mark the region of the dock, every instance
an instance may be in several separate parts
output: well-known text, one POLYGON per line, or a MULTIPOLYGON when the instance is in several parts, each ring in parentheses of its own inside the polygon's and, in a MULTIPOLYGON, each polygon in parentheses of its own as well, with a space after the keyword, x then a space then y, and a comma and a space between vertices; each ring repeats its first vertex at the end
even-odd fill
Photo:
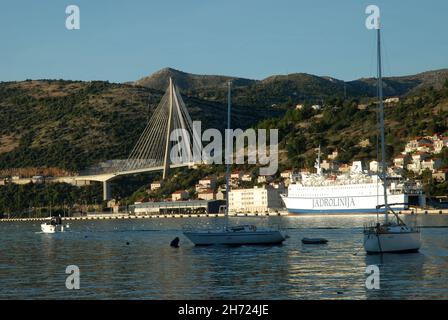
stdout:
MULTIPOLYGON (((112 214, 108 213, 102 213, 100 214, 89 214, 85 216, 63 217, 63 221, 75 221, 98 220, 128 220, 151 219, 161 219, 184 218, 221 218, 226 215, 223 213, 185 214, 139 214, 139 215, 123 213, 116 213, 112 214)), ((427 215, 448 215, 448 209, 420 209, 412 209, 399 211, 398 214, 405 215, 414 215, 418 216, 427 215)), ((286 211, 277 211, 279 212, 247 213, 229 213, 229 217, 252 217, 287 216, 290 214, 286 211)), ((40 222, 49 220, 49 217, 39 217, 37 218, 6 218, 0 219, 0 222, 40 222)))
MULTIPOLYGON (((128 220, 151 219, 160 219, 183 218, 221 218, 226 215, 223 213, 217 213, 213 214, 153 214, 143 215, 121 214, 94 214, 85 216, 67 217, 63 217, 63 222, 70 221, 102 220, 128 220)), ((257 217, 280 216, 285 216, 289 213, 281 211, 283 212, 259 213, 229 213, 229 217, 257 217)), ((0 219, 0 222, 41 222, 49 220, 49 217, 40 217, 38 218, 6 218, 0 219)))
POLYGON ((448 209, 429 209, 416 208, 412 209, 404 210, 398 212, 399 214, 410 215, 448 215, 448 209))

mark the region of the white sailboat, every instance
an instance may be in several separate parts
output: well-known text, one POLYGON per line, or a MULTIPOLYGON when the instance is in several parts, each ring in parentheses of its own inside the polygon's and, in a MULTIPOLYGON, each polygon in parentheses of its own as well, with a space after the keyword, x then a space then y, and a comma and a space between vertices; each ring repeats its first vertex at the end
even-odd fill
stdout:
POLYGON ((383 223, 378 222, 374 225, 364 227, 364 248, 368 254, 393 253, 398 253, 417 252, 421 247, 420 230, 406 225, 393 210, 391 207, 396 204, 388 204, 387 181, 387 173, 385 147, 384 116, 383 93, 381 57, 381 35, 379 21, 378 19, 375 28, 377 31, 378 79, 378 94, 379 104, 381 144, 382 162, 382 182, 384 194, 384 205, 377 206, 377 209, 384 206, 385 212, 385 219, 383 223), (395 216, 396 221, 390 221, 389 216, 390 212, 395 216))
MULTIPOLYGON (((268 228, 258 228, 254 225, 228 226, 229 190, 230 164, 227 162, 226 173, 226 200, 225 225, 222 229, 216 230, 185 231, 184 235, 197 246, 218 245, 269 245, 280 244, 286 239, 286 235, 282 231, 268 228)), ((231 82, 228 82, 228 129, 230 129, 231 101, 231 82)))

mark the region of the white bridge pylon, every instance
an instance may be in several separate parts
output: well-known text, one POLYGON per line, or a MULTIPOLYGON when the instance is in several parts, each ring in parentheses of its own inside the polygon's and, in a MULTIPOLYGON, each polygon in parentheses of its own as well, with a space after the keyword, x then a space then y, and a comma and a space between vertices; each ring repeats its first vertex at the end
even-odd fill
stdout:
POLYGON ((185 148, 187 152, 191 152, 194 143, 190 139, 191 136, 197 145, 201 144, 200 138, 194 134, 192 121, 187 109, 177 88, 170 77, 169 86, 127 159, 118 167, 111 172, 85 176, 77 176, 74 180, 79 180, 98 181, 103 182, 103 200, 110 200, 110 186, 108 181, 120 176, 157 171, 163 171, 163 180, 167 177, 170 168, 190 166, 194 165, 192 155, 186 155, 185 159, 189 162, 172 164, 170 158, 170 152, 173 146, 181 141, 190 148, 185 148), (183 129, 178 131, 182 134, 177 140, 171 141, 170 137, 172 132, 178 129, 183 129))
MULTIPOLYGON (((170 141, 170 135, 175 130, 179 130, 182 134, 180 138, 188 146, 187 151, 192 150, 192 142, 189 137, 197 138, 200 143, 200 137, 194 137, 192 120, 179 92, 170 77, 169 87, 166 92, 136 144, 130 154, 124 165, 120 168, 119 172, 124 173, 138 171, 146 169, 163 167, 163 178, 166 178, 171 164, 170 157, 170 152, 172 147, 180 141, 178 140, 170 141)), ((177 166, 186 166, 191 165, 192 155, 187 155, 188 162, 181 164, 177 163, 177 166)))

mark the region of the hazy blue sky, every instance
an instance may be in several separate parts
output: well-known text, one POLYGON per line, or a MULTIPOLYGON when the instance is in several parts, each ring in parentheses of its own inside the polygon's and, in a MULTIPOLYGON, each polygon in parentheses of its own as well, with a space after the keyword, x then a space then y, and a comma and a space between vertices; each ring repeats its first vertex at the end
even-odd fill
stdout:
POLYGON ((385 75, 401 75, 448 67, 448 0, 376 0, 372 1, 356 0, 220 0, 144 0, 140 1, 54 0, 25 1, 21 0, 0 0, 0 81, 45 78, 92 80, 105 80, 120 82, 135 80, 167 66, 193 73, 206 74, 221 74, 260 79, 270 75, 303 72, 349 80, 375 74, 375 33, 364 28, 365 8, 368 4, 378 4, 383 12, 385 75), (79 5, 81 13, 81 29, 69 31, 65 27, 65 7, 71 4, 79 5))

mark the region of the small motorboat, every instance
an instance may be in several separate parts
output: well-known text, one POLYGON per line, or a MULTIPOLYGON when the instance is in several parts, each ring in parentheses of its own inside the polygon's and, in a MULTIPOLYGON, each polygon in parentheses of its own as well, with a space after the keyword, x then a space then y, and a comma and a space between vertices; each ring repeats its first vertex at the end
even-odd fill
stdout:
POLYGON ((328 240, 323 238, 303 238, 302 241, 303 244, 327 244, 328 242, 328 240))
POLYGON ((52 217, 51 220, 45 223, 41 224, 41 231, 44 233, 51 233, 62 232, 64 231, 64 227, 62 223, 62 220, 60 216, 56 217, 52 217))

